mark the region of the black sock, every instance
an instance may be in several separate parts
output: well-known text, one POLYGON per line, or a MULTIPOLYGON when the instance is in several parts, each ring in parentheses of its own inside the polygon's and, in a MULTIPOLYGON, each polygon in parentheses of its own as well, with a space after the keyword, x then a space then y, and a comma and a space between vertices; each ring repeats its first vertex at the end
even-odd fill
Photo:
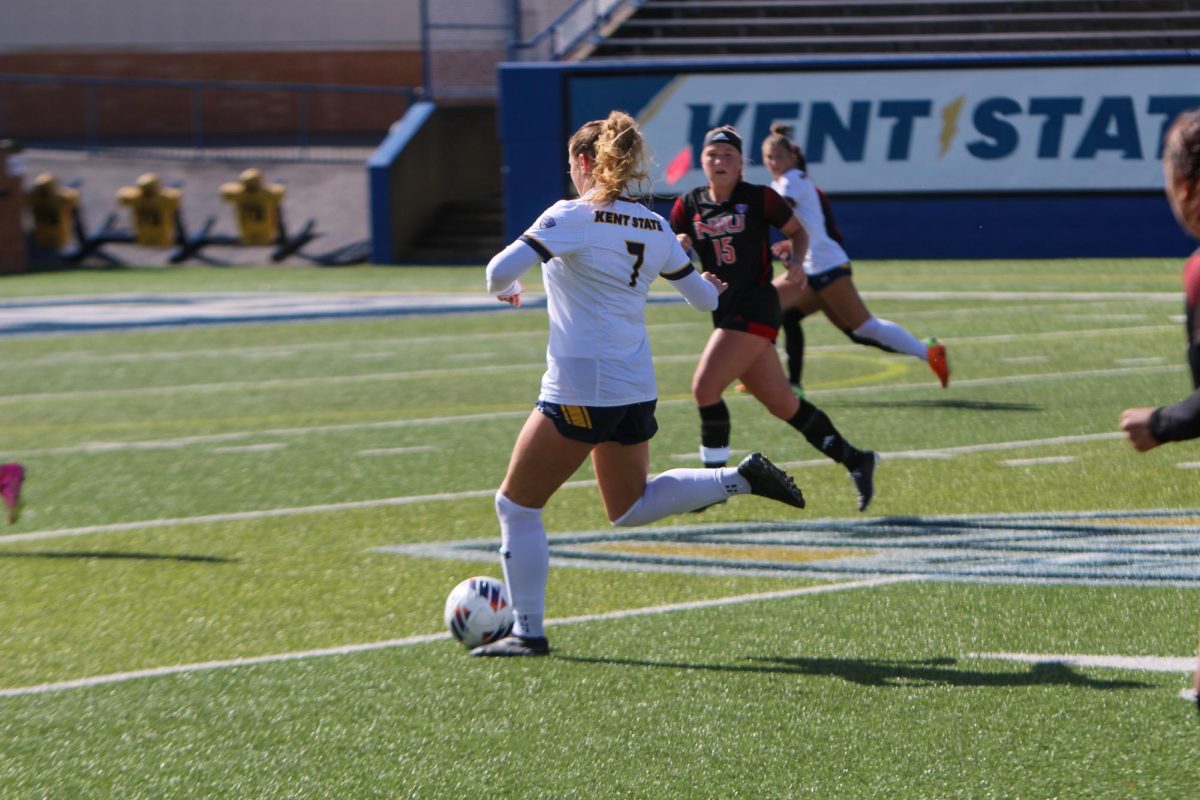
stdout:
POLYGON ((800 431, 809 443, 830 458, 852 471, 861 467, 864 457, 862 452, 854 447, 842 437, 826 414, 817 407, 802 398, 797 412, 788 422, 791 426, 800 431))
POLYGON ((803 329, 801 323, 803 316, 797 308, 789 308, 783 312, 782 325, 787 362, 788 380, 792 385, 800 385, 802 376, 805 342, 803 329))
MULTIPOLYGON (((704 448, 727 448, 730 442, 731 428, 730 416, 726 405, 722 399, 716 403, 708 406, 702 406, 698 408, 701 419, 701 443, 704 448)), ((724 462, 716 463, 705 462, 705 467, 710 468, 724 466, 724 462)))

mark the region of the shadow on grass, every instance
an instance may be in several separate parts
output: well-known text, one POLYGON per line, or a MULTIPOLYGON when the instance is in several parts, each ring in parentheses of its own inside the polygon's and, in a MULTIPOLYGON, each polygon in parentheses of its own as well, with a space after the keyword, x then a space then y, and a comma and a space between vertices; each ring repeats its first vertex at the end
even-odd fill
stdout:
POLYGON ((914 661, 796 657, 749 658, 750 664, 711 664, 555 655, 558 660, 607 665, 743 673, 788 674, 826 676, 865 686, 887 687, 940 686, 985 687, 1064 686, 1103 690, 1155 688, 1151 684, 1136 681, 1096 679, 1077 672, 1068 665, 1059 663, 1039 663, 1031 665, 1026 672, 986 672, 958 667, 956 659, 945 657, 914 661))
POLYGON ((886 401, 854 400, 845 401, 840 399, 835 402, 830 401, 829 405, 840 407, 883 408, 916 408, 927 409, 931 408, 973 411, 1015 411, 1022 412, 1043 410, 1042 406, 1028 403, 991 401, 978 401, 962 399, 953 399, 886 401))
POLYGON ((237 559, 231 559, 213 556, 180 554, 172 555, 141 552, 92 551, 36 551, 34 552, 0 552, 0 558, 29 558, 87 560, 91 559, 104 560, 132 560, 210 563, 237 563, 237 559))

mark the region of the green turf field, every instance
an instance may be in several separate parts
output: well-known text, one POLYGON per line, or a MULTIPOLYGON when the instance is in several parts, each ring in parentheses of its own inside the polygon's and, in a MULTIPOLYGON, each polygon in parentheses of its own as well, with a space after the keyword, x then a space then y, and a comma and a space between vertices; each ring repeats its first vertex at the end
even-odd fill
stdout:
MULTIPOLYGON (((854 345, 822 319, 808 320, 807 392, 853 442, 884 454, 871 513, 856 514, 851 481, 753 401, 729 392, 736 452, 760 449, 792 470, 810 502, 803 513, 750 496, 638 531, 610 529, 586 467, 546 508, 554 564, 548 592, 552 657, 508 662, 473 660, 442 632, 441 609, 448 590, 470 574, 500 575, 492 497, 544 367, 546 315, 534 302, 522 310, 0 338, 0 460, 26 464, 25 512, 0 531, 0 798, 1186 798, 1200 785, 1197 711, 1179 698, 1195 648, 1200 594, 1200 445, 1180 444, 1137 455, 1115 431, 1123 407, 1169 403, 1189 393, 1178 273, 1183 260, 856 263, 856 281, 876 314, 947 342, 954 374, 948 391, 916 360, 854 345)), ((185 268, 48 273, 0 278, 0 319, 50 298, 264 292, 482 294, 482 269, 185 268)), ((651 470, 697 465, 698 419, 687 390, 709 318, 673 302, 647 308, 661 391, 651 470)))

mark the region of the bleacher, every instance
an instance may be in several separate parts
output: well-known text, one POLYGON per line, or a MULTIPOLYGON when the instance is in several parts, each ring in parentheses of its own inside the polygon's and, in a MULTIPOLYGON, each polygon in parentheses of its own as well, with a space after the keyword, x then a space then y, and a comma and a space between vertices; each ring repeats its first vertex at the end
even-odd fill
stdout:
POLYGON ((641 58, 929 54, 994 53, 1000 52, 1097 53, 1200 49, 1200 0, 905 0, 647 0, 605 38, 588 41, 571 55, 575 59, 595 60, 641 58))

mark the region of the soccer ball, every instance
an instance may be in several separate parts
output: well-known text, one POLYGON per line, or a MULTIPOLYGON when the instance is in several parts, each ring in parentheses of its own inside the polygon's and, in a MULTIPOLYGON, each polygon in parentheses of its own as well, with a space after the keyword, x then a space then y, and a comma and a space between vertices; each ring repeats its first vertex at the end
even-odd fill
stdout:
POLYGON ((504 585, 501 581, 488 577, 472 577, 461 582, 452 591, 447 598, 444 610, 444 621, 451 634, 466 647, 473 648, 508 636, 512 629, 514 618, 504 585))

